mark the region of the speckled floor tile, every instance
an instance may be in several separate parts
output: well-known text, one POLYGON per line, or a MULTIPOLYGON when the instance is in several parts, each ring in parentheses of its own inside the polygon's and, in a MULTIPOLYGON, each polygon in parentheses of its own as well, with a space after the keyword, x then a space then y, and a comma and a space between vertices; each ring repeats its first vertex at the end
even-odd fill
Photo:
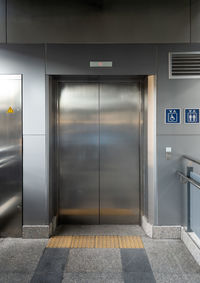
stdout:
POLYGON ((69 249, 62 249, 56 248, 52 249, 46 248, 42 256, 41 257, 37 267, 31 281, 31 283, 39 283, 37 282, 45 283, 49 282, 50 283, 57 283, 62 281, 64 269, 66 264, 69 252, 69 249))
POLYGON ((123 273, 124 282, 127 283, 156 283, 154 276, 153 276, 152 272, 148 273, 150 272, 125 272, 127 273, 123 273))
MULTIPOLYGON (((156 283, 189 283, 186 279, 186 278, 183 273, 166 273, 154 272, 154 276, 156 280, 156 283)), ((194 283, 193 281, 189 281, 191 282, 190 283, 194 283)))
POLYGON ((163 250, 166 251, 169 249, 169 241, 171 240, 162 240, 152 239, 148 237, 142 237, 142 242, 143 240, 144 247, 146 251, 154 251, 156 249, 157 251, 161 251, 162 252, 163 250))
POLYGON ((100 283, 104 282, 109 283, 124 283, 122 273, 104 273, 106 272, 96 273, 91 272, 89 273, 65 273, 64 276, 62 283, 76 283, 74 282, 81 283, 100 283))
POLYGON ((66 268, 66 272, 117 272, 121 272, 122 270, 120 251, 119 249, 71 249, 70 251, 66 268))
POLYGON ((36 267, 42 254, 47 242, 46 240, 28 240, 20 239, 8 238, 1 242, 0 245, 0 271, 4 272, 8 271, 12 272, 27 273, 33 271, 36 267))
POLYGON ((186 278, 186 282, 189 283, 200 283, 200 274, 190 274, 186 273, 188 274, 184 274, 186 278))
POLYGON ((152 273, 152 271, 148 258, 144 249, 122 249, 120 250, 121 254, 122 266, 123 272, 145 272, 152 273))
POLYGON ((194 259, 182 241, 170 241, 168 242, 170 251, 172 252, 177 260, 178 263, 182 269, 183 272, 186 273, 196 274, 196 273, 200 275, 200 267, 194 259))
POLYGON ((35 271, 35 273, 47 273, 53 272, 58 274, 62 274, 64 270, 66 264, 69 251, 69 249, 56 249, 58 248, 52 249, 50 249, 46 248, 41 258, 35 271))
POLYGON ((30 282, 32 275, 31 273, 27 273, 11 272, 0 272, 0 283, 26 283, 30 282))
POLYGON ((30 283, 61 283, 63 279, 63 275, 61 272, 60 274, 52 272, 46 273, 47 272, 43 273, 45 272, 41 273, 35 273, 30 283))
POLYGON ((182 269, 178 261, 173 252, 170 248, 168 240, 159 240, 147 239, 143 238, 144 247, 148 257, 153 272, 164 273, 173 273, 180 274, 182 273, 182 269))

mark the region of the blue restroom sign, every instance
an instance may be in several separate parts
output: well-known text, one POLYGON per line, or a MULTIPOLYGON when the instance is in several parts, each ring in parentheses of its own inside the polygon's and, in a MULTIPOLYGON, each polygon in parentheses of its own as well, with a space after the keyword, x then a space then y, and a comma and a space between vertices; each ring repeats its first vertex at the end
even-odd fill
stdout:
POLYGON ((199 123, 199 109, 190 109, 186 108, 185 111, 185 123, 188 124, 195 124, 199 123))
POLYGON ((166 109, 165 112, 166 110, 165 115, 165 123, 168 124, 179 124, 180 122, 180 117, 181 113, 180 115, 181 110, 177 108, 173 109, 169 108, 171 109, 166 109))

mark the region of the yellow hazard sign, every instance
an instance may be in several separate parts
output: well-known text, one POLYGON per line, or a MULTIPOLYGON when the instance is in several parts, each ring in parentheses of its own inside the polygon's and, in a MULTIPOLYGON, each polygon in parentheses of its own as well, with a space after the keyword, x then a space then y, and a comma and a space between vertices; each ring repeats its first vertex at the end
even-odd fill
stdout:
POLYGON ((7 109, 7 113, 14 113, 14 111, 12 107, 10 106, 8 110, 7 109))

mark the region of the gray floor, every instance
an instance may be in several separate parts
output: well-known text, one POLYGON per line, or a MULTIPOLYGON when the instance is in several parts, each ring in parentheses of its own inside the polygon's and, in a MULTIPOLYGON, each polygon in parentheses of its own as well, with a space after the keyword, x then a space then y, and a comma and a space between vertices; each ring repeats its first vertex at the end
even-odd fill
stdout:
POLYGON ((16 281, 21 283, 26 282, 30 282, 45 247, 48 240, 33 240, 10 238, 0 239, 0 282, 4 283, 11 282, 15 283, 16 281))
MULTIPOLYGON (((9 282, 16 283, 30 282, 31 278, 33 283, 58 282, 92 282, 106 282, 110 283, 125 282, 150 283, 155 281, 152 275, 152 270, 157 283, 200 283, 200 268, 196 263, 184 245, 180 240, 153 240, 145 236, 140 227, 118 227, 114 227, 105 227, 106 233, 110 234, 109 228, 119 234, 119 228, 122 234, 130 232, 138 232, 142 237, 145 248, 140 250, 132 249, 44 249, 48 240, 36 240, 14 239, 8 238, 4 239, 0 239, 0 282, 4 283, 9 282)), ((76 227, 76 232, 71 225, 65 233, 73 230, 75 234, 83 234, 84 227, 76 227)), ((96 231, 92 231, 91 226, 84 228, 94 234, 102 233, 102 228, 96 227, 96 231)))
POLYGON ((157 283, 200 283, 200 267, 193 258, 181 240, 153 240, 143 236, 143 241, 145 249, 147 254, 157 283))

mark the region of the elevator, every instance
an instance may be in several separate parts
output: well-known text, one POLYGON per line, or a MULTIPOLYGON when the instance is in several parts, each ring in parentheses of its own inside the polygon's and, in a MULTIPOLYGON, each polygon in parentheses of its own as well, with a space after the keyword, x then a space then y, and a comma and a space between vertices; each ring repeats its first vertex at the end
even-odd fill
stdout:
POLYGON ((60 224, 139 224, 140 214, 140 138, 141 92, 141 81, 136 80, 114 80, 72 81, 58 80, 56 84, 56 103, 57 107, 56 116, 56 161, 57 175, 56 180, 58 191, 58 215, 60 224))

